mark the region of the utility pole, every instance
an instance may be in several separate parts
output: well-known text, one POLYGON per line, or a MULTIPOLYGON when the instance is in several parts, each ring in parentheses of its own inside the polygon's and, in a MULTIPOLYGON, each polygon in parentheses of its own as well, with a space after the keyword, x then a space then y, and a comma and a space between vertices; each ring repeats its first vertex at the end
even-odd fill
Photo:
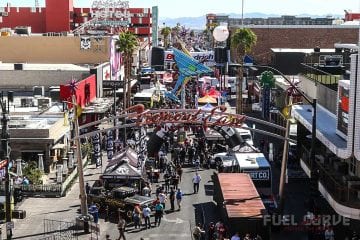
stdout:
POLYGON ((78 107, 76 99, 75 94, 73 94, 72 99, 72 101, 74 109, 74 114, 75 136, 75 141, 77 149, 77 170, 79 178, 79 188, 80 192, 81 208, 81 214, 84 220, 84 229, 85 233, 89 233, 89 218, 87 202, 87 197, 85 189, 84 179, 83 166, 81 150, 81 144, 79 136, 79 130, 78 117, 77 115, 78 111, 78 107))
POLYGON ((1 140, 2 154, 2 160, 6 161, 5 168, 5 194, 6 210, 5 214, 6 222, 6 234, 7 238, 5 239, 12 239, 12 228, 11 219, 12 215, 11 210, 11 190, 10 185, 9 164, 9 154, 10 156, 9 140, 8 123, 9 119, 8 112, 6 106, 7 106, 6 101, 3 100, 2 95, 1 96, 1 102, 0 102, 2 110, 2 120, 1 118, 2 126, 1 140))

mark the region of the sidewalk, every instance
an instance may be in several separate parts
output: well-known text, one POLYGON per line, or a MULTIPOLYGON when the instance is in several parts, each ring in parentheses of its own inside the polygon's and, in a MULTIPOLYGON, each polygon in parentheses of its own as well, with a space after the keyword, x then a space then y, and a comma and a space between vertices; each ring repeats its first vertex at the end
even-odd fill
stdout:
MULTIPOLYGON (((65 197, 59 198, 28 198, 18 205, 18 209, 25 210, 26 212, 26 219, 14 219, 13 239, 40 239, 43 235, 45 226, 44 223, 44 219, 56 220, 66 222, 75 222, 75 218, 79 215, 78 210, 80 209, 79 188, 78 177, 71 188, 67 193, 65 197)), ((84 176, 85 184, 87 181, 91 185, 97 180, 104 170, 106 166, 106 158, 104 158, 102 168, 96 168, 95 165, 89 165, 84 168, 84 176)), ((79 240, 84 239, 90 239, 90 235, 83 235, 78 238, 79 240)), ((5 225, 2 225, 3 233, 3 238, 6 238, 5 225)))

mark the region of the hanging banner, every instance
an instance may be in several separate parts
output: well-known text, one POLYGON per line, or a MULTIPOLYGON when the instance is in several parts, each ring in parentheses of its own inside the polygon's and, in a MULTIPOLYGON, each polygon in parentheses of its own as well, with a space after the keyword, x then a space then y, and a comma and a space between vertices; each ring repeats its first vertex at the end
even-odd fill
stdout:
POLYGON ((114 152, 113 144, 114 145, 113 139, 113 135, 112 131, 108 131, 107 134, 107 156, 109 161, 113 158, 114 152))
POLYGON ((266 87, 264 88, 263 89, 262 107, 262 116, 265 120, 269 120, 270 110, 270 89, 269 87, 266 87))
POLYGON ((101 153, 101 149, 100 138, 101 137, 100 133, 96 133, 93 137, 93 142, 94 156, 94 160, 96 164, 96 168, 97 167, 101 165, 102 165, 101 153))

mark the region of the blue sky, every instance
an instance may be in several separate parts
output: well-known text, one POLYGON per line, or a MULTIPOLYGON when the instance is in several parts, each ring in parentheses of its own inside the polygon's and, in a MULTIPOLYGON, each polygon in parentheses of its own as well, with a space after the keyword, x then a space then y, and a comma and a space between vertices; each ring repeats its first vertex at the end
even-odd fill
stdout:
MULTIPOLYGON (((260 12, 268 14, 287 15, 299 15, 305 13, 315 15, 343 15, 345 10, 352 10, 352 12, 360 12, 360 0, 277 0, 244 0, 244 14, 254 12, 260 12)), ((144 7, 159 6, 159 14, 161 18, 168 17, 195 17, 204 15, 207 13, 236 13, 241 14, 242 2, 241 0, 129 0, 130 7, 144 7)), ((8 1, 14 6, 33 6, 35 1, 36 0, 0 0, 0 6, 4 6, 8 1)), ((77 7, 90 7, 93 0, 74 0, 74 5, 77 7)), ((44 5, 45 0, 39 0, 40 5, 44 5)))

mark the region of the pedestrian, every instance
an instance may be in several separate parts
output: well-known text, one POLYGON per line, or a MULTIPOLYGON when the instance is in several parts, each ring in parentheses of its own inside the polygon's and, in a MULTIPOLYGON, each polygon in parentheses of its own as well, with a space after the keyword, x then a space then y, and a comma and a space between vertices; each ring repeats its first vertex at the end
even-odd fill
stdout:
POLYGON ((164 174, 165 186, 165 191, 168 192, 170 187, 170 175, 167 173, 164 174))
POLYGON ((140 205, 136 204, 138 205, 135 205, 132 215, 135 229, 140 228, 141 224, 141 212, 140 205))
POLYGON ((199 185, 201 181, 201 176, 197 173, 199 172, 196 172, 192 180, 193 184, 194 193, 198 193, 199 189, 199 185))
POLYGON ((175 205, 174 207, 175 197, 175 191, 173 187, 172 188, 171 186, 170 191, 169 197, 171 206, 171 211, 174 211, 175 205))
POLYGON ((119 210, 119 220, 117 225, 119 233, 119 237, 118 240, 122 239, 126 240, 125 234, 125 230, 126 222, 122 217, 120 212, 120 208, 119 210))
POLYGON ((178 208, 179 212, 181 209, 181 203, 183 196, 183 194, 180 188, 178 188, 176 194, 176 196, 178 208))
POLYGON ((194 227, 193 234, 194 240, 199 240, 203 237, 202 236, 205 232, 202 228, 202 226, 199 222, 195 228, 194 227))
POLYGON ((179 188, 178 187, 179 181, 179 175, 175 173, 174 174, 172 177, 172 182, 175 189, 179 188))
POLYGON ((145 227, 146 229, 151 228, 150 217, 151 213, 151 209, 147 206, 149 205, 145 205, 145 207, 143 209, 143 215, 145 223, 145 227))
POLYGON ((164 209, 162 204, 161 203, 157 203, 157 205, 155 207, 155 226, 160 226, 161 222, 161 219, 163 215, 163 211, 164 209))
POLYGON ((180 164, 178 165, 177 166, 176 171, 179 177, 179 182, 181 182, 182 178, 183 170, 180 164))
POLYGON ((91 188, 88 182, 87 182, 85 187, 86 191, 87 196, 90 192, 91 188))
POLYGON ((332 240, 336 239, 334 237, 334 232, 332 227, 330 226, 328 226, 325 231, 324 234, 325 240, 332 240))
POLYGON ((231 240, 240 240, 239 232, 236 232, 235 235, 232 236, 231 240))
POLYGON ((160 204, 162 204, 163 208, 164 210, 165 208, 165 204, 167 200, 167 197, 163 190, 159 193, 159 194, 158 196, 160 204))
POLYGON ((151 191, 151 190, 148 183, 146 183, 144 188, 142 190, 142 195, 145 196, 150 197, 151 191))
POLYGON ((244 240, 252 240, 251 237, 251 235, 250 234, 246 234, 244 238, 244 240))

